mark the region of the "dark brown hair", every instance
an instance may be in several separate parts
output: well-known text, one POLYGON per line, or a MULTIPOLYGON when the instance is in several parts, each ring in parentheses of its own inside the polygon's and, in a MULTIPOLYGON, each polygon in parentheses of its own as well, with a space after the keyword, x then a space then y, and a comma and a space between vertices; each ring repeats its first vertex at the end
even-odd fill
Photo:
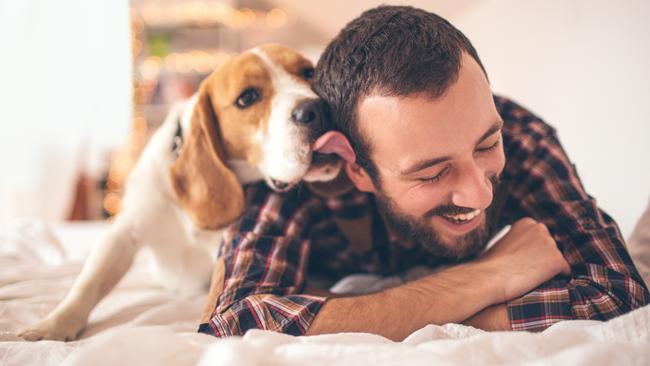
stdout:
POLYGON ((356 111, 362 98, 371 94, 387 96, 404 96, 414 93, 424 93, 434 99, 440 97, 456 81, 459 72, 462 53, 466 52, 485 70, 472 44, 460 31, 438 15, 408 6, 381 6, 365 12, 345 26, 326 48, 319 61, 315 71, 314 90, 326 101, 332 128, 341 132, 348 138, 357 156, 357 163, 366 170, 375 183, 379 183, 376 166, 370 159, 370 145, 358 129, 356 111))

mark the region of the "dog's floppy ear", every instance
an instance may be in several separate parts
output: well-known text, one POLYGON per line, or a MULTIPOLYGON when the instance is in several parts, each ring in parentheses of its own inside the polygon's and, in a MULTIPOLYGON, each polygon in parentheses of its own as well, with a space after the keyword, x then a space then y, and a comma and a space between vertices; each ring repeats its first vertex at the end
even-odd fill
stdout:
POLYGON ((171 185, 178 201, 183 208, 190 216, 195 225, 202 229, 219 229, 233 221, 241 214, 244 204, 243 190, 236 176, 227 166, 218 119, 212 104, 207 82, 203 82, 199 91, 198 100, 193 111, 190 129, 186 140, 183 145, 180 155, 173 164, 170 171, 171 185))

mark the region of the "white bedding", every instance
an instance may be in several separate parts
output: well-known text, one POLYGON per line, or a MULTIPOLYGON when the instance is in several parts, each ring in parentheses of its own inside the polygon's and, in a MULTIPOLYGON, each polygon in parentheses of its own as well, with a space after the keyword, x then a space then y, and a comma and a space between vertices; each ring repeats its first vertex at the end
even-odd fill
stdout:
POLYGON ((220 339, 196 333, 203 297, 182 298, 164 291, 148 279, 145 256, 140 256, 127 276, 109 296, 95 309, 80 340, 68 343, 49 341, 31 343, 20 340, 14 334, 20 327, 36 321, 50 310, 65 294, 81 267, 81 260, 105 228, 107 224, 58 224, 51 229, 42 222, 26 221, 0 227, 0 365, 64 364, 79 365, 203 364, 208 365, 328 365, 465 364, 597 364, 650 365, 650 306, 645 307, 605 323, 590 321, 572 321, 560 323, 539 334, 519 332, 488 333, 461 325, 427 326, 411 334, 405 341, 396 343, 379 336, 367 334, 339 334, 309 337, 294 337, 263 331, 250 331, 243 337, 220 339))

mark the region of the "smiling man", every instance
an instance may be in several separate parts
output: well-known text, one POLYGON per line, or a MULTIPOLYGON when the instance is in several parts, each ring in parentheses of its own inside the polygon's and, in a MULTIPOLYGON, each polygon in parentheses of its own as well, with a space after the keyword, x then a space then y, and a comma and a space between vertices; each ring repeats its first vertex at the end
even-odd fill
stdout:
POLYGON ((242 334, 250 328, 268 329, 296 335, 355 331, 376 333, 398 341, 424 325, 461 322, 489 330, 542 330, 563 319, 609 319, 646 304, 650 297, 629 256, 616 223, 600 209, 583 188, 552 127, 513 102, 492 94, 486 73, 474 48, 464 35, 441 17, 418 9, 387 6, 369 10, 346 26, 327 48, 318 63, 314 83, 316 92, 327 101, 333 125, 313 146, 321 153, 338 154, 345 162, 344 170, 355 188, 340 196, 323 195, 321 190, 305 188, 282 194, 274 193, 261 184, 247 187, 248 209, 239 221, 228 229, 221 252, 223 266, 208 316, 198 330, 219 336, 242 334), (318 278, 333 282, 348 274, 369 273, 385 276, 398 274, 418 266, 437 267, 445 263, 446 268, 392 288, 353 297, 306 290, 307 279, 318 278), (508 224, 513 228, 490 249, 485 250, 489 238, 508 224))

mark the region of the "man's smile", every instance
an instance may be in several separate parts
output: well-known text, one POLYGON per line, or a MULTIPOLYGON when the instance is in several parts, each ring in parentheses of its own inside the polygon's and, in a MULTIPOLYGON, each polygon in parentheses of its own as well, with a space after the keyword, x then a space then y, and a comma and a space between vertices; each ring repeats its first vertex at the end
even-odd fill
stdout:
POLYGON ((473 230, 484 222, 485 214, 484 210, 479 209, 464 215, 437 215, 433 217, 433 220, 439 223, 445 230, 453 233, 456 235, 460 235, 465 234, 473 230))

